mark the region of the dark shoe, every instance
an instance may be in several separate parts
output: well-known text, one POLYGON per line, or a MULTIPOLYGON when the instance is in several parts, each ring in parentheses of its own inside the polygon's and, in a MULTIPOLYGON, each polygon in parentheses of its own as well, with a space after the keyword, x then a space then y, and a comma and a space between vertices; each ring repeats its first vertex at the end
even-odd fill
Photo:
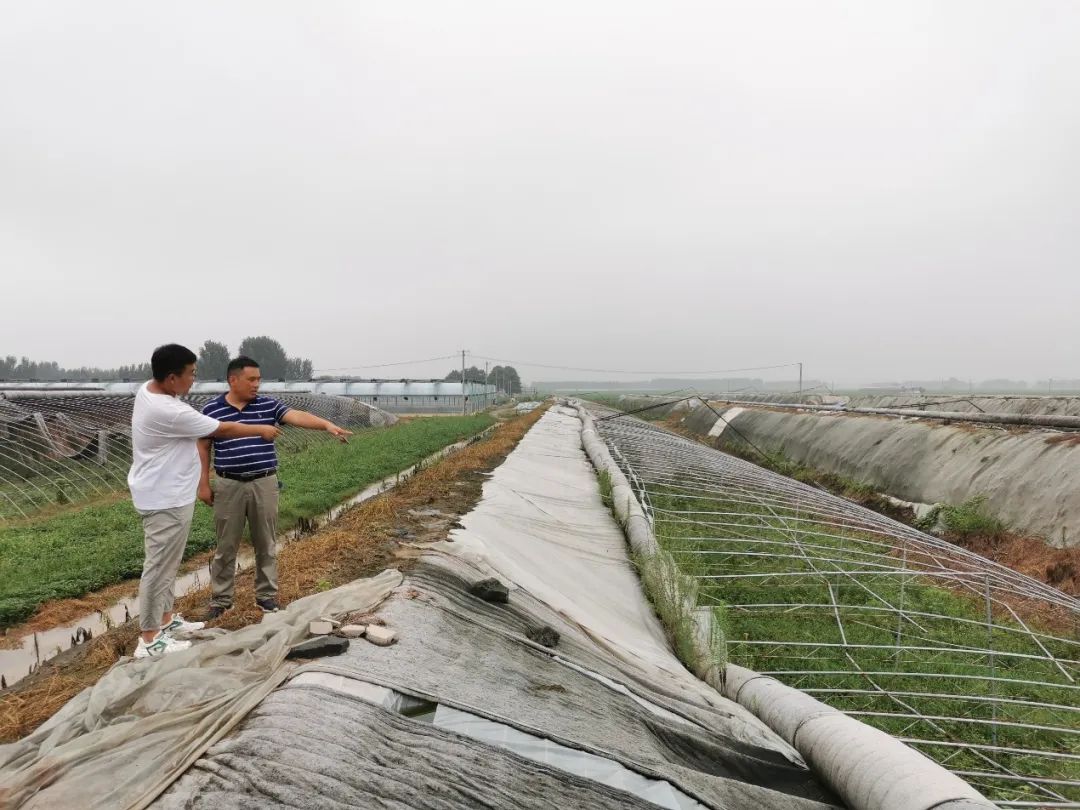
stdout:
POLYGON ((265 613, 273 613, 278 612, 279 606, 274 598, 268 598, 266 599, 257 599, 256 602, 257 607, 265 613))
POLYGON ((231 606, 227 606, 211 605, 206 613, 206 620, 214 620, 221 617, 225 612, 231 609, 231 606))

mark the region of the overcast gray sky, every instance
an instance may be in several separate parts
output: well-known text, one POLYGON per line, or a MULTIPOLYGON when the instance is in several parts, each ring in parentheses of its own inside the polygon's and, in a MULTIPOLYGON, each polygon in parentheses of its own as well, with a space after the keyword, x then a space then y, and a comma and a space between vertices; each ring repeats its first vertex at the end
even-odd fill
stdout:
MULTIPOLYGON (((943 376, 1080 377, 1077 348, 1080 275, 1080 2, 626 2, 439 2, 427 3, 7 2, 0 11, 0 351, 73 364, 111 365, 145 359, 154 344, 270 334, 323 369, 447 355, 461 348, 510 360, 605 369, 704 371, 802 360, 808 375, 841 382, 943 376)), ((443 372, 453 363, 444 361, 385 372, 420 375, 443 372)), ((520 366, 525 379, 574 378, 574 373, 520 366)))

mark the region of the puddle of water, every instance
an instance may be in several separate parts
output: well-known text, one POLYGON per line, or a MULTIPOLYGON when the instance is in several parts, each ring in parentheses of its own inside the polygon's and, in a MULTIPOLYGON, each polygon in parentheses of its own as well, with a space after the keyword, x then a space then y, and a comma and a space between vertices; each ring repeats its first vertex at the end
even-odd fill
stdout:
MULTIPOLYGON (((102 613, 88 614, 70 624, 27 636, 20 649, 0 649, 0 675, 9 687, 35 671, 41 663, 72 647, 104 632, 111 626, 119 625, 138 615, 138 597, 130 597, 121 600, 102 613)), ((322 515, 302 522, 300 526, 282 534, 278 539, 279 548, 336 519, 349 508, 372 498, 404 482, 416 471, 481 439, 493 429, 489 428, 475 436, 448 446, 406 469, 372 484, 322 515)), ((201 588, 209 582, 209 573, 201 568, 177 578, 174 587, 174 594, 179 597, 201 588)), ((242 548, 236 557, 239 570, 246 570, 254 564, 254 554, 250 548, 242 548)))

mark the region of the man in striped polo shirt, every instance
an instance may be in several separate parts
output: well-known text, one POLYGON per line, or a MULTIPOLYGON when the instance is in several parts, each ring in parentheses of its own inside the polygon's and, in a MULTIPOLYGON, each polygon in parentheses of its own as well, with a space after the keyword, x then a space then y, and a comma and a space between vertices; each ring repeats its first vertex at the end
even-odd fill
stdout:
MULTIPOLYGON (((236 555, 245 524, 249 526, 256 564, 256 605, 265 612, 277 611, 276 527, 279 489, 277 475, 278 461, 274 444, 258 438, 214 439, 199 440, 199 451, 202 467, 198 498, 214 508, 217 546, 211 565, 212 598, 208 618, 217 618, 232 606, 235 585, 236 555), (214 487, 210 486, 211 453, 216 479, 214 487)), ((253 425, 286 425, 326 431, 345 443, 351 432, 310 413, 291 408, 272 398, 258 395, 262 375, 257 362, 247 357, 237 357, 227 367, 228 392, 214 399, 203 408, 202 413, 221 422, 237 422, 253 425)))

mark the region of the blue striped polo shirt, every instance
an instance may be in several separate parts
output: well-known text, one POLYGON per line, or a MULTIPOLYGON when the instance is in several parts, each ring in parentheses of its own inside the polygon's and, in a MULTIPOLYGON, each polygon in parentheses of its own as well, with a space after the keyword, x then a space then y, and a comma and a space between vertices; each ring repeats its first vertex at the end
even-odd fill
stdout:
MULTIPOLYGON (((213 466, 216 471, 239 475, 252 475, 276 469, 278 464, 275 445, 258 437, 228 439, 213 438, 213 466)), ((203 414, 220 421, 273 425, 280 424, 289 407, 270 397, 258 396, 241 410, 234 407, 221 395, 209 402, 202 410, 203 414)))

